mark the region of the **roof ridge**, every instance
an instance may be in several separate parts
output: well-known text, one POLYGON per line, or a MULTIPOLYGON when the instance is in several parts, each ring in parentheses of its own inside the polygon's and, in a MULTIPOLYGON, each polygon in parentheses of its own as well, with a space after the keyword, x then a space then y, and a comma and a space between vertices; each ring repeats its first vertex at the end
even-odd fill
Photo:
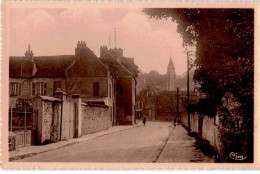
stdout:
POLYGON ((103 57, 108 54, 109 55, 120 65, 123 69, 133 77, 134 77, 132 73, 123 65, 112 55, 109 53, 105 53, 103 56, 103 57))

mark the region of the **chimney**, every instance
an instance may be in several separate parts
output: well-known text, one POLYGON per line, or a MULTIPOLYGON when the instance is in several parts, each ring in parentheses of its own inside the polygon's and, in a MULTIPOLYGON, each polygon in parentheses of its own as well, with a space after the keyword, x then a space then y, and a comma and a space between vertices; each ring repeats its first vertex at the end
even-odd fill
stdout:
POLYGON ((78 41, 77 46, 75 50, 75 54, 77 55, 82 52, 85 52, 86 48, 87 48, 86 45, 85 41, 78 41))

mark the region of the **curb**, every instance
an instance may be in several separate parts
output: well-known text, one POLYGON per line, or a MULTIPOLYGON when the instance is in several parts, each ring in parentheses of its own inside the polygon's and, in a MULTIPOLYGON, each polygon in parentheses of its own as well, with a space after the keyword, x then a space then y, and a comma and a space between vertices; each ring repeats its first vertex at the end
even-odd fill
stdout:
POLYGON ((36 152, 24 154, 12 157, 9 158, 9 162, 17 160, 26 158, 37 155, 38 154, 44 153, 49 151, 58 149, 68 146, 80 143, 86 141, 91 140, 104 136, 112 134, 123 131, 133 128, 139 127, 143 125, 139 124, 136 124, 132 126, 124 129, 113 131, 115 132, 105 133, 89 139, 80 141, 80 140, 75 139, 75 142, 71 142, 67 144, 62 145, 62 146, 50 149, 45 150, 40 152, 36 152))

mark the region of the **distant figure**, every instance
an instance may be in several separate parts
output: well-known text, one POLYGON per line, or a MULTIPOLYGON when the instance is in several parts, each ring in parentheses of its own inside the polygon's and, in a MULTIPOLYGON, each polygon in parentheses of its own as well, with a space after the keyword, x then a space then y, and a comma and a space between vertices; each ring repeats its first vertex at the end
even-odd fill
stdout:
POLYGON ((176 122, 178 121, 176 116, 175 118, 174 116, 174 126, 176 126, 176 122))
POLYGON ((144 127, 146 123, 146 116, 145 118, 144 116, 143 121, 144 127))

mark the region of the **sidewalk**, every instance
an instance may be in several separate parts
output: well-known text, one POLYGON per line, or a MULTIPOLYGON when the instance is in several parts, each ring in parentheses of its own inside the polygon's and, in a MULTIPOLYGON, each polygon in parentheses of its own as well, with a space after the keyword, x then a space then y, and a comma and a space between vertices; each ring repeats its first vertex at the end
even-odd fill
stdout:
POLYGON ((138 127, 142 125, 142 122, 141 122, 137 120, 137 124, 133 125, 114 126, 109 128, 108 130, 103 131, 91 134, 80 136, 82 137, 66 140, 60 141, 56 143, 53 143, 45 145, 38 145, 30 146, 19 148, 14 151, 9 152, 9 161, 12 161, 28 157, 41 153, 56 149, 60 148, 74 144, 89 140, 95 139, 95 138, 111 134, 133 128, 138 127))
POLYGON ((187 162, 185 163, 192 162, 200 162, 209 163, 214 162, 214 160, 206 155, 194 146, 195 140, 196 142, 195 138, 188 135, 186 129, 181 125, 177 125, 174 129, 167 142, 161 154, 156 162, 161 163, 168 162, 166 163, 173 162, 187 162))

